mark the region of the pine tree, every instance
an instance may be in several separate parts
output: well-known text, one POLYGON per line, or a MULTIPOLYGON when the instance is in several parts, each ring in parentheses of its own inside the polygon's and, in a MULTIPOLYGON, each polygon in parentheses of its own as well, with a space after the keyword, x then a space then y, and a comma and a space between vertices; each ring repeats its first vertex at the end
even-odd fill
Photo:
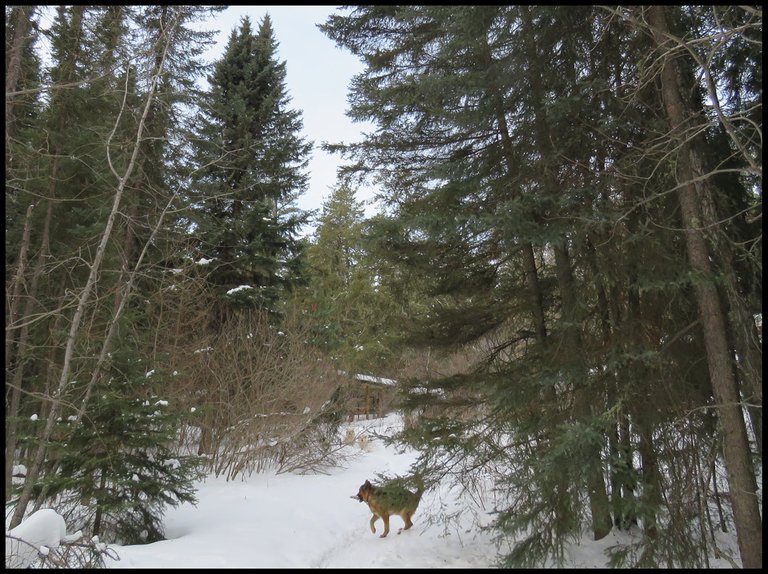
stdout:
MULTIPOLYGON (((509 468, 495 476, 499 491, 514 493, 507 508, 500 508, 496 525, 505 534, 522 536, 504 563, 508 565, 540 565, 544 557, 562 561, 565 541, 589 524, 595 537, 604 536, 613 523, 625 527, 638 520, 646 535, 632 559, 634 564, 705 564, 708 535, 691 521, 684 498, 663 496, 669 490, 708 497, 707 474, 683 472, 720 439, 708 410, 715 404, 709 377, 700 360, 706 353, 693 294, 702 278, 688 263, 679 208, 670 192, 680 181, 671 154, 662 93, 648 75, 657 71, 647 54, 658 54, 647 29, 637 29, 636 13, 586 7, 375 7, 355 7, 349 16, 332 16, 321 29, 366 62, 368 68, 352 81, 351 116, 375 121, 379 128, 358 144, 334 147, 356 160, 350 170, 383 181, 389 212, 378 224, 380 248, 405 277, 415 277, 430 305, 409 320, 407 343, 448 348, 469 343, 484 351, 484 359, 457 376, 412 382, 430 393, 406 394, 406 405, 434 412, 402 437, 424 451, 420 468, 435 480, 444 475, 442 456, 462 461, 463 468, 509 468), (670 448, 682 420, 690 451, 670 448)), ((703 111, 703 101, 693 73, 682 70, 690 109, 703 111)), ((723 161, 733 151, 700 142, 723 161)), ((710 220, 712 228, 734 216, 729 209, 710 220)), ((453 475, 470 486, 474 475, 470 470, 453 475)), ((722 45, 702 34, 702 42, 718 53, 722 45)), ((688 50, 691 46, 680 32, 672 37, 688 50)), ((731 148, 749 148, 736 136, 731 148)))
POLYGON ((229 308, 254 308, 277 313, 277 304, 286 291, 302 280, 301 247, 296 235, 307 217, 292 205, 297 196, 306 189, 307 177, 303 172, 311 146, 299 136, 302 124, 299 112, 288 109, 289 99, 285 86, 285 64, 276 60, 277 46, 270 18, 266 15, 255 35, 247 16, 231 34, 224 55, 209 78, 210 87, 202 106, 203 115, 196 139, 197 163, 200 168, 195 201, 194 232, 199 242, 199 255, 213 261, 210 279, 216 287, 222 302, 215 321, 222 322, 229 308))
POLYGON ((310 274, 309 283, 302 293, 301 302, 314 326, 315 339, 313 343, 328 352, 339 368, 356 372, 361 371, 381 373, 391 369, 391 356, 382 323, 391 309, 391 299, 382 285, 382 278, 376 261, 369 249, 367 237, 368 225, 364 217, 364 205, 355 199, 355 190, 349 182, 340 182, 323 205, 314 236, 307 250, 307 261, 310 274))
POLYGON ((193 481, 197 476, 198 461, 196 456, 177 454, 175 446, 177 433, 184 421, 182 414, 164 399, 153 392, 153 388, 162 388, 164 375, 155 369, 145 372, 142 363, 116 352, 113 356, 109 379, 95 390, 88 416, 71 431, 73 414, 64 413, 57 436, 50 448, 57 456, 59 467, 57 473, 47 476, 40 484, 47 488, 50 497, 62 496, 57 503, 63 508, 70 507, 81 522, 71 526, 120 544, 150 543, 163 539, 162 519, 165 509, 187 502, 196 503, 193 481), (77 510, 78 503, 85 507, 77 510))

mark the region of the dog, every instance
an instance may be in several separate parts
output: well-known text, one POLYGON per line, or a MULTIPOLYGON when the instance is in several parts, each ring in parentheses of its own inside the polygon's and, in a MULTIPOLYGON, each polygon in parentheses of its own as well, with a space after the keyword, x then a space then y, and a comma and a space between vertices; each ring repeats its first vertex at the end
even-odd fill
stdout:
POLYGON ((419 483, 416 493, 410 491, 400 484, 394 482, 381 486, 374 486, 367 479, 356 494, 350 497, 361 502, 366 502, 373 515, 370 521, 371 532, 376 533, 375 523, 378 518, 382 518, 384 525, 384 532, 380 535, 381 539, 387 536, 390 529, 389 518, 393 515, 399 515, 406 525, 397 532, 399 534, 413 525, 411 519, 417 508, 424 490, 423 483, 419 483))

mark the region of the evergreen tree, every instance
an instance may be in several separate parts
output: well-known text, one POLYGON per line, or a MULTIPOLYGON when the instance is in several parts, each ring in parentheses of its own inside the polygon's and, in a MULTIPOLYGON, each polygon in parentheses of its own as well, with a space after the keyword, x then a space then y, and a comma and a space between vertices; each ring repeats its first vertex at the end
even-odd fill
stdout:
MULTIPOLYGON (((525 533, 505 563, 538 566, 545 557, 562 560, 565 541, 589 524, 596 539, 605 535, 613 522, 625 528, 638 519, 646 535, 633 559, 635 564, 703 564, 708 537, 692 520, 682 499, 663 496, 668 489, 708 497, 705 475, 663 470, 688 468, 720 438, 706 410, 717 403, 700 358, 707 355, 693 295, 701 278, 687 263, 682 221, 671 191, 680 181, 670 157, 662 92, 646 75, 656 70, 646 58, 655 48, 648 32, 613 20, 623 12, 585 7, 447 7, 379 6, 354 8, 349 16, 332 16, 321 29, 366 62, 368 68, 352 81, 351 116, 375 121, 379 128, 358 144, 336 147, 356 160, 350 170, 384 182, 390 215, 378 221, 381 249, 406 277, 419 276, 430 305, 409 321, 409 344, 450 347, 469 343, 484 350, 484 359, 457 376, 412 382, 435 393, 407 394, 407 405, 436 413, 403 434, 403 439, 424 451, 419 470, 436 480, 445 475, 443 456, 463 461, 454 477, 471 486, 474 469, 505 468, 495 476, 500 493, 511 492, 508 506, 500 509, 496 526, 512 536, 525 533), (686 453, 669 447, 684 420, 686 437, 697 437, 686 453)), ((687 91, 689 109, 703 110, 700 89, 687 91)), ((681 68, 683 85, 696 87, 694 75, 681 68)), ((724 159, 732 150, 701 144, 724 159)), ((716 53, 724 44, 701 40, 716 53)), ((689 48, 682 32, 671 36, 689 48)), ((730 220, 733 209, 711 223, 730 220)))
POLYGON ((254 35, 248 17, 231 34, 224 54, 209 77, 210 88, 203 101, 200 127, 196 134, 197 163, 200 175, 196 183, 194 234, 199 242, 198 255, 212 261, 211 279, 223 301, 213 321, 223 321, 229 308, 245 307, 277 312, 277 304, 286 291, 302 280, 301 245, 296 235, 307 217, 292 205, 297 196, 307 188, 307 177, 303 172, 311 146, 299 136, 302 124, 299 112, 288 109, 289 99, 285 86, 285 64, 276 60, 277 45, 270 18, 266 15, 254 35))
POLYGON ((152 390, 163 386, 164 374, 153 369, 145 373, 142 362, 114 353, 109 380, 95 390, 88 416, 72 430, 68 429, 76 417, 65 413, 60 424, 59 439, 53 441, 50 450, 58 456, 59 470, 41 482, 51 497, 62 495, 57 504, 71 508, 83 523, 72 526, 121 544, 149 543, 164 539, 162 521, 165 509, 186 502, 195 502, 193 481, 197 477, 198 457, 178 454, 175 447, 177 433, 184 421, 182 414, 152 390), (84 507, 78 512, 75 508, 79 502, 84 507))
MULTIPOLYGON (((202 11, 197 7, 160 10, 157 18, 141 19, 151 8, 59 6, 49 34, 52 50, 51 81, 55 84, 35 127, 44 137, 38 149, 36 178, 28 178, 21 191, 40 204, 30 236, 34 263, 26 269, 27 293, 17 346, 19 361, 7 378, 17 388, 35 392, 19 404, 18 412, 40 413, 48 418, 32 463, 24 449, 9 448, 9 460, 24 461, 30 468, 30 486, 39 472, 56 475, 58 461, 46 456, 47 440, 63 403, 80 405, 74 428, 88 416, 88 400, 95 388, 106 388, 102 367, 111 347, 134 349, 134 359, 152 353, 154 336, 149 330, 149 311, 144 298, 122 307, 136 291, 148 294, 159 285, 150 263, 159 259, 156 248, 165 248, 170 237, 157 234, 152 242, 149 234, 158 229, 170 196, 172 143, 180 130, 166 120, 180 99, 172 94, 175 85, 189 85, 205 37, 188 30, 184 24, 202 11), (149 114, 145 103, 160 100, 162 113, 149 114), (171 77, 161 71, 169 60, 174 60, 171 77), (144 259, 143 274, 134 271, 140 254, 144 259), (82 385, 69 384, 72 380, 89 381, 82 385), (44 320, 30 320, 39 314, 44 320)), ((17 524, 29 503, 30 489, 25 486, 12 519, 17 524)), ((38 491, 36 505, 44 504, 49 494, 38 491)))
POLYGON ((391 356, 382 323, 391 307, 391 301, 386 290, 382 288, 382 279, 376 260, 369 250, 363 204, 355 200, 355 191, 349 182, 340 182, 332 191, 331 195, 323 206, 312 242, 307 250, 307 261, 310 273, 310 280, 302 295, 300 304, 307 310, 316 336, 314 343, 328 352, 339 367, 345 370, 381 373, 383 368, 391 367, 391 356))

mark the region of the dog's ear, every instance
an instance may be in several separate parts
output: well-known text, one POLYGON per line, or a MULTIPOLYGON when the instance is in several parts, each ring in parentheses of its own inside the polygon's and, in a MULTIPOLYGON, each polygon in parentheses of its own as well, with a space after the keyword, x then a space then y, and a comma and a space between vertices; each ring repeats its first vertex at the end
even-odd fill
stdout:
POLYGON ((364 484, 364 486, 371 486, 371 484, 369 480, 366 480, 364 484))

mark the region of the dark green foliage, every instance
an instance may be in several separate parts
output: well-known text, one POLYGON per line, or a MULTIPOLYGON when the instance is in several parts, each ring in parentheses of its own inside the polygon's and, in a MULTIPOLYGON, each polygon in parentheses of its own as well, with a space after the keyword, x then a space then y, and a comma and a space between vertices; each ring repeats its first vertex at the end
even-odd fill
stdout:
POLYGON ((367 240, 368 234, 363 205, 355 199, 355 189, 347 182, 340 182, 324 205, 318 219, 318 225, 307 251, 307 261, 310 274, 310 281, 298 296, 295 304, 300 305, 312 327, 312 343, 327 352, 341 369, 353 372, 387 372, 386 363, 392 357, 388 354, 386 333, 382 327, 394 305, 385 285, 386 280, 376 257, 372 254, 367 240))
POLYGON ((252 31, 249 18, 245 18, 238 29, 232 31, 224 56, 215 65, 213 73, 209 76, 210 90, 203 98, 201 122, 196 134, 197 194, 192 200, 194 204, 193 232, 199 242, 198 255, 212 260, 210 279, 222 297, 224 307, 259 308, 277 312, 278 302, 286 292, 302 281, 302 243, 296 238, 300 226, 306 222, 306 216, 292 205, 298 195, 306 189, 307 177, 303 172, 311 146, 299 136, 302 125, 300 112, 288 109, 289 100, 285 86, 285 64, 276 60, 276 44, 270 18, 265 16, 257 32, 252 31), (227 295, 230 290, 245 285, 253 287, 234 296, 227 295))
MULTIPOLYGON (((380 6, 351 8, 347 15, 332 16, 321 28, 333 40, 362 59, 368 66, 352 83, 350 116, 375 122, 377 128, 358 144, 329 146, 354 160, 348 174, 381 182, 388 211, 373 222, 378 252, 398 270, 397 281, 417 301, 404 325, 403 343, 433 349, 472 348, 480 358, 457 376, 433 376, 404 385, 403 405, 421 418, 400 439, 424 452, 419 464, 428 473, 451 478, 470 488, 482 473, 490 473, 503 500, 495 526, 519 543, 503 563, 508 566, 541 566, 547 559, 562 563, 565 545, 590 529, 596 538, 605 536, 613 523, 625 528, 639 523, 650 551, 633 554, 630 564, 702 564, 712 537, 684 510, 691 507, 685 495, 712 496, 704 474, 683 472, 717 435, 715 427, 699 426, 696 413, 714 406, 694 288, 705 278, 691 272, 675 189, 680 182, 660 87, 654 75, 659 56, 641 22, 642 9, 546 6, 380 6), (670 427, 701 432, 701 441, 681 452, 664 433, 670 427), (669 544, 682 531, 695 543, 669 544), (667 489, 682 493, 678 499, 663 496, 667 489)), ((689 60, 681 69, 691 115, 691 139, 709 163, 703 171, 701 198, 712 211, 711 239, 722 274, 722 294, 741 302, 762 267, 751 259, 759 233, 748 231, 742 216, 759 193, 748 150, 755 138, 730 131, 728 143, 705 117, 705 85, 695 83, 699 69, 689 60), (731 249, 739 250, 744 264, 732 277, 731 249)), ((762 23, 754 9, 672 9, 678 35, 703 54, 722 58, 709 72, 755 56, 745 42, 762 23), (711 43, 721 33, 733 42, 727 46, 711 43), (725 15, 746 27, 727 27, 725 15)), ((730 80, 740 86, 725 97, 731 103, 745 96, 761 111, 761 92, 746 88, 761 66, 730 80)), ((734 321, 734 329, 748 328, 760 303, 734 321)), ((732 107, 730 119, 741 125, 746 113, 732 107)))
POLYGON ((85 505, 84 526, 94 535, 123 544, 149 543, 163 539, 162 517, 166 508, 188 502, 195 503, 193 480, 197 478, 198 457, 176 452, 177 433, 184 422, 183 414, 154 392, 152 388, 162 388, 164 374, 153 370, 146 373, 142 362, 113 356, 111 372, 107 381, 95 389, 88 411, 79 424, 70 422, 71 415, 60 423, 60 437, 50 446, 60 465, 56 474, 45 478, 42 484, 47 487, 49 496, 65 495, 85 505))

